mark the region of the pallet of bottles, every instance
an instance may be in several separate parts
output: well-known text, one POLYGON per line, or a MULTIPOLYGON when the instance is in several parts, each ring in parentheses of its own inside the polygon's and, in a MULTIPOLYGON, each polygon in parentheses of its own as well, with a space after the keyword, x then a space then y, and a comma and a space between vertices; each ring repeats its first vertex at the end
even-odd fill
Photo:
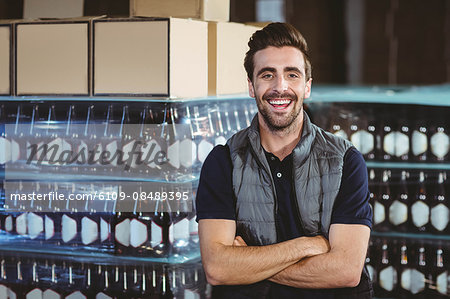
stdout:
POLYGON ((188 299, 197 298, 207 298, 207 284, 201 264, 197 263, 177 265, 151 264, 125 264, 121 265, 93 263, 59 259, 55 256, 36 257, 24 255, 19 255, 9 252, 0 252, 0 298, 104 298, 184 298, 188 299))
POLYGON ((37 250, 47 250, 88 252, 96 252, 129 256, 138 256, 148 258, 169 258, 173 257, 186 259, 197 258, 199 254, 199 248, 197 228, 195 220, 190 221, 182 214, 144 213, 135 216, 131 213, 105 214, 97 214, 83 215, 79 213, 69 215, 62 213, 48 213, 44 215, 30 212, 13 214, 2 214, 2 229, 0 233, 0 245, 5 246, 12 246, 27 249, 31 247, 37 250), (56 222, 55 226, 50 228, 52 233, 48 233, 49 225, 38 234, 27 232, 35 229, 29 223, 36 221, 35 217, 45 217, 46 221, 56 222), (103 227, 91 229, 96 225, 98 220, 103 227), (74 222, 75 230, 71 230, 70 222, 74 222), (73 238, 68 240, 67 235, 73 238))
MULTIPOLYGON (((184 259, 197 258, 199 254, 198 225, 195 219, 195 206, 194 202, 196 189, 190 189, 189 197, 185 200, 171 200, 166 197, 150 202, 147 194, 145 210, 143 200, 131 200, 130 204, 135 204, 121 209, 122 201, 92 200, 80 205, 74 200, 77 209, 71 207, 71 201, 64 211, 52 210, 48 207, 38 208, 43 201, 39 201, 36 206, 16 206, 13 213, 4 206, 12 201, 5 200, 5 192, 0 183, 0 244, 26 248, 30 246, 37 249, 78 251, 85 252, 113 253, 125 256, 139 256, 149 258, 167 258, 174 257, 184 259)), ((44 193, 45 187, 36 188, 37 182, 32 182, 32 187, 44 193)), ((138 189, 140 185, 136 181, 132 186, 133 190, 138 189)), ((54 190, 53 184, 49 190, 54 190)), ((58 206, 53 203, 52 207, 58 206)), ((96 192, 92 189, 90 193, 96 192)))
POLYGON ((256 107, 253 101, 248 99, 218 100, 139 102, 120 102, 100 101, 95 103, 83 101, 20 101, 0 102, 0 174, 3 169, 6 178, 39 180, 45 177, 53 179, 56 175, 67 179, 74 178, 90 180, 101 178, 132 179, 144 178, 148 180, 163 181, 191 180, 199 176, 202 163, 215 145, 222 144, 236 132, 250 125, 252 119, 256 112, 256 107))
POLYGON ((450 242, 438 240, 422 240, 395 238, 372 237, 370 243, 368 253, 366 260, 366 266, 373 282, 375 297, 380 298, 450 298, 450 242))
POLYGON ((362 153, 366 161, 426 162, 431 163, 450 162, 450 123, 448 117, 450 113, 450 107, 442 107, 415 105, 396 105, 357 103, 313 103, 306 105, 313 116, 313 122, 326 130, 351 141, 356 148, 362 153))
POLYGON ((434 170, 420 170, 382 169, 369 169, 369 179, 370 203, 373 209, 373 230, 379 232, 403 232, 412 233, 450 235, 450 202, 448 198, 450 190, 450 185, 448 180, 446 171, 434 170))

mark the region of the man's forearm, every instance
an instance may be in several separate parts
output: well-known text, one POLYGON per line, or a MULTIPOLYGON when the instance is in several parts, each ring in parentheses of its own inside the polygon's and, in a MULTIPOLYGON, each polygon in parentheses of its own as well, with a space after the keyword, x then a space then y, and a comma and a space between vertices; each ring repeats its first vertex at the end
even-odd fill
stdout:
POLYGON ((343 257, 331 251, 331 252, 318 255, 304 259, 286 268, 270 278, 271 281, 281 284, 299 288, 329 288, 352 287, 358 284, 362 269, 362 265, 360 262, 349 259, 341 258, 343 257))
POLYGON ((236 246, 217 244, 208 248, 202 248, 202 257, 207 256, 211 257, 204 265, 209 282, 213 284, 225 284, 229 285, 238 284, 249 284, 264 280, 272 276, 302 259, 311 256, 325 252, 328 248, 328 242, 322 237, 303 237, 284 242, 266 246, 236 246))
POLYGON ((370 235, 370 229, 364 225, 332 224, 329 236, 330 240, 331 250, 326 253, 307 258, 287 268, 270 278, 271 281, 281 284, 301 288, 330 288, 351 287, 356 286, 359 282, 367 250, 367 247, 370 235))

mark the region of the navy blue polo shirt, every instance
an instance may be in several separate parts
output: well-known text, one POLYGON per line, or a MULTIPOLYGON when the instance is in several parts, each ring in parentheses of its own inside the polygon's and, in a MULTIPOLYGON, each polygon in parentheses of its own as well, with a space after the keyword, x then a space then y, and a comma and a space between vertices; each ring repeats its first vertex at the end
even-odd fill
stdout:
MULTIPOLYGON (((223 146, 216 146, 211 152, 203 164, 196 200, 197 216, 197 221, 203 219, 223 219, 236 220, 235 209, 235 197, 232 186, 232 165, 228 145, 223 146)), ((372 227, 372 211, 368 203, 369 197, 367 170, 363 157, 355 148, 350 148, 344 156, 343 174, 340 189, 334 204, 331 223, 350 224, 360 224, 372 227)), ((277 234, 279 242, 299 237, 304 235, 295 208, 295 196, 292 186, 292 153, 281 161, 271 153, 265 152, 270 167, 276 190, 278 203, 277 224, 277 234)), ((313 290, 299 289, 273 283, 271 289, 271 298, 333 298, 333 290, 313 290)))

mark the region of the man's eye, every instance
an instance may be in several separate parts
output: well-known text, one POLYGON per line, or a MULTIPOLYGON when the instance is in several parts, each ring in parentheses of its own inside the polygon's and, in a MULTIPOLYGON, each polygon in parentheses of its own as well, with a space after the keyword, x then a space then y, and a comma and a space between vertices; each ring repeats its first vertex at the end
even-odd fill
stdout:
POLYGON ((288 75, 290 78, 297 78, 300 76, 296 75, 298 74, 292 73, 288 75))
POLYGON ((272 74, 265 74, 261 77, 264 79, 269 79, 273 77, 272 74))

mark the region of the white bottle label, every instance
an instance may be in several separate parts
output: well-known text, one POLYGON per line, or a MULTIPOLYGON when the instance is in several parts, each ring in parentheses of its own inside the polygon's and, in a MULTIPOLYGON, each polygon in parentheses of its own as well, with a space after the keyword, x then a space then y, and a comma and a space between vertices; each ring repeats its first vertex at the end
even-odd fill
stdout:
MULTIPOLYGON (((144 161, 148 161, 150 162, 146 164, 151 168, 156 168, 157 166, 155 162, 154 161, 157 153, 161 151, 161 147, 157 141, 153 139, 144 144, 141 148, 142 156, 142 160, 144 161)), ((169 146, 169 150, 171 150, 170 148, 169 146)), ((175 168, 179 168, 179 165, 178 167, 175 168)))
POLYGON ((421 227, 425 225, 429 222, 429 218, 430 210, 428 206, 424 203, 420 201, 417 201, 412 205, 411 210, 413 224, 417 227, 421 227))
POLYGON ((44 150, 43 146, 43 142, 40 142, 36 144, 33 144, 33 148, 32 149, 31 144, 28 140, 26 143, 26 159, 27 161, 31 159, 31 161, 36 161, 40 160, 44 150), (32 153, 34 153, 34 146, 36 146, 36 151, 34 156, 31 156, 32 153))
MULTIPOLYGON (((101 158, 101 154, 103 151, 103 147, 101 143, 98 144, 94 147, 95 151, 94 157, 94 161, 97 161, 97 164, 101 165, 101 161, 100 156, 101 158)), ((111 152, 113 152, 112 150, 111 152)))
POLYGON ((46 299, 61 299, 61 295, 57 293, 54 290, 48 289, 43 292, 43 297, 41 298, 46 299))
POLYGON ((394 289, 397 279, 396 273, 395 269, 391 266, 390 266, 380 271, 380 286, 384 289, 388 291, 392 291, 394 289))
POLYGON ((204 162, 206 158, 213 148, 215 146, 209 142, 205 140, 202 140, 199 145, 198 148, 198 160, 202 163, 204 162))
POLYGON ((101 292, 96 295, 96 299, 111 299, 113 298, 107 295, 102 292, 101 292))
POLYGON ((180 147, 181 151, 179 152, 180 158, 180 163, 182 167, 188 168, 190 167, 194 164, 197 159, 197 145, 190 139, 185 139, 180 143, 180 147))
POLYGON ((193 217, 189 222, 189 227, 190 235, 193 241, 196 243, 199 241, 198 236, 198 224, 195 219, 195 217, 193 217))
POLYGON ((178 140, 168 147, 167 156, 169 164, 173 166, 174 168, 178 169, 180 166, 180 143, 178 140))
POLYGON ((443 132, 437 132, 432 136, 430 141, 431 151, 436 157, 441 158, 442 158, 447 155, 448 151, 449 153, 450 143, 449 136, 448 136, 443 132))
POLYGON ((11 145, 10 141, 3 137, 0 137, 0 164, 5 164, 5 163, 10 161, 11 159, 11 145))
POLYGON ((148 237, 147 226, 143 223, 136 219, 133 219, 130 223, 130 242, 131 246, 135 247, 135 248, 140 246, 148 240, 148 237))
POLYGON ((169 241, 172 245, 174 241, 174 224, 172 224, 174 223, 170 224, 168 232, 169 241))
POLYGON ((411 269, 407 269, 403 271, 401 275, 401 285, 403 289, 410 291, 411 289, 411 269))
POLYGON ((440 294, 448 295, 449 294, 448 289, 448 272, 446 271, 437 276, 436 283, 436 288, 440 294))
POLYGON ((60 138, 55 138, 55 139, 49 142, 48 144, 48 148, 46 156, 46 160, 50 161, 54 161, 59 160, 60 155, 61 157, 62 149, 62 139, 60 138))
POLYGON ((398 132, 396 132, 395 139, 395 154, 398 158, 399 157, 408 153, 409 151, 409 137, 405 134, 398 132))
POLYGON ((395 155, 395 139, 396 135, 395 132, 391 132, 384 136, 383 145, 383 150, 390 155, 395 155))
POLYGON ((28 227, 28 233, 30 238, 33 239, 37 238, 44 230, 44 222, 42 217, 37 215, 34 213, 28 213, 27 225, 28 227))
POLYGON ((431 224, 439 231, 443 231, 447 226, 450 220, 450 212, 448 208, 443 204, 442 203, 437 205, 431 209, 431 224))
POLYGON ((220 136, 216 138, 215 141, 215 145, 225 145, 227 140, 224 136, 220 136))
POLYGON ((378 224, 384 221, 386 216, 385 213, 385 209, 384 205, 383 205, 377 201, 376 201, 374 205, 374 209, 373 214, 374 212, 374 224, 378 224))
POLYGON ((428 148, 428 143, 426 134, 423 133, 416 130, 412 132, 412 141, 411 139, 412 151, 413 155, 416 156, 422 154, 426 152, 428 148))
POLYGON ((128 247, 130 244, 130 219, 126 219, 116 225, 115 228, 115 239, 121 244, 128 247))
POLYGON ((163 238, 162 233, 162 228, 154 222, 152 220, 151 227, 151 247, 155 247, 162 243, 163 238))
POLYGON ((79 291, 76 291, 74 292, 69 295, 64 298, 66 299, 86 299, 86 296, 84 295, 79 291))
POLYGON ((389 209, 389 219, 391 223, 397 226, 407 221, 408 215, 408 210, 407 205, 397 200, 395 200, 392 204, 389 209))
POLYGON ((63 242, 68 242, 75 238, 75 237, 77 233, 77 225, 76 220, 64 214, 62 217, 61 222, 61 233, 63 242))
POLYGON ((189 231, 189 220, 185 218, 178 222, 174 224, 173 231, 175 241, 176 240, 188 240, 190 236, 189 231))
POLYGON ((201 298, 199 294, 199 293, 193 291, 188 289, 185 289, 184 292, 184 299, 199 299, 201 298))
POLYGON ((89 156, 87 144, 83 141, 81 141, 79 146, 78 147, 77 157, 77 162, 83 165, 86 165, 87 163, 87 157, 89 156))
POLYGON ((414 268, 411 272, 411 288, 410 290, 412 294, 416 294, 424 290, 425 288, 425 275, 415 269, 414 268))
POLYGON ((11 232, 13 229, 13 220, 11 215, 10 215, 6 217, 5 222, 5 231, 7 232, 11 232))
POLYGON ((375 274, 375 269, 370 265, 366 265, 367 271, 368 269, 369 276, 372 282, 373 281, 374 281, 376 273, 375 274))
POLYGON ((81 225, 81 235, 82 243, 85 245, 91 244, 93 242, 98 239, 99 230, 98 227, 97 223, 88 217, 87 218, 86 216, 82 218, 81 225))
MULTIPOLYGON (((137 154, 134 154, 133 152, 133 148, 136 141, 134 140, 132 140, 122 147, 124 155, 123 156, 123 161, 127 164, 129 164, 129 167, 132 168, 136 168, 137 154), (131 155, 131 162, 128 162, 128 158, 129 160, 131 155)), ((138 152, 138 148, 136 148, 135 151, 138 152)))
POLYGON ((16 218, 16 232, 20 235, 26 235, 27 233, 27 213, 24 213, 22 214, 16 218))
POLYGON ((351 141, 360 152, 364 155, 370 152, 374 149, 374 136, 368 132, 364 130, 360 130, 360 131, 354 133, 351 137, 351 141))
POLYGON ((4 285, 0 284, 0 298, 3 298, 7 299, 8 297, 8 288, 4 285))
POLYGON ((20 148, 19 143, 12 139, 11 142, 11 161, 14 162, 18 161, 20 158, 20 148))
POLYGON ((26 299, 42 299, 42 291, 39 289, 34 289, 25 296, 26 299))
POLYGON ((348 137, 345 131, 343 130, 339 130, 335 132, 334 131, 334 135, 335 135, 344 139, 347 139, 348 141, 348 137))
POLYGON ((56 159, 60 160, 61 162, 57 163, 60 165, 64 165, 68 162, 66 161, 70 161, 72 157, 72 145, 65 140, 63 139, 61 139, 61 149, 58 153, 58 156, 56 156, 56 159))
POLYGON ((45 226, 45 240, 49 240, 50 239, 54 236, 55 232, 54 226, 54 222, 51 218, 46 215, 45 218, 45 222, 44 220, 45 226))
POLYGON ((10 289, 8 287, 8 297, 6 298, 11 299, 16 299, 17 297, 16 293, 10 289))
POLYGON ((26 295, 26 299, 42 299, 42 290, 41 290, 37 288, 35 289, 34 289, 28 293, 26 295))
POLYGON ((101 242, 103 242, 109 238, 110 234, 110 227, 109 223, 102 218, 101 217, 100 224, 100 228, 101 242))
MULTIPOLYGON (((118 155, 112 160, 111 160, 117 151, 118 148, 117 141, 113 141, 109 143, 108 143, 105 148, 106 152, 110 153, 110 157, 107 159, 111 161, 109 163, 113 166, 117 166, 118 162, 119 155, 118 155)), ((123 160, 126 160, 125 155, 125 147, 124 150, 124 155, 123 160)), ((99 147, 99 150, 101 150, 101 147, 99 147)))

